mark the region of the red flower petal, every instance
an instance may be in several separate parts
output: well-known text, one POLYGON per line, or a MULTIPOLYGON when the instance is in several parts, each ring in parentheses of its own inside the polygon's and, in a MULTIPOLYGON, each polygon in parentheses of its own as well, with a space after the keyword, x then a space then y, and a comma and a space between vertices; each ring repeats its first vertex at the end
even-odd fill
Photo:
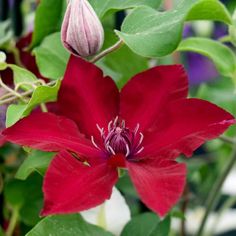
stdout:
POLYGON ((44 207, 41 214, 43 215, 69 213, 76 213, 96 206, 102 203, 111 197, 112 188, 115 184, 118 178, 117 170, 106 164, 91 166, 93 167, 86 166, 66 152, 61 152, 53 160, 50 165, 45 177, 43 189, 45 202, 44 203, 44 207))
POLYGON ((154 161, 149 160, 145 162, 130 162, 127 164, 130 175, 133 182, 140 196, 142 201, 152 210, 161 216, 163 216, 176 204, 178 200, 181 196, 184 189, 185 183, 186 169, 185 164, 181 164, 174 161, 160 159, 158 158, 154 161))
POLYGON ((73 121, 61 116, 58 116, 51 113, 35 113, 21 120, 11 127, 2 132, 4 136, 5 136, 6 140, 21 145, 29 146, 33 148, 45 151, 52 151, 69 150, 75 152, 83 157, 97 157, 101 156, 100 151, 94 148, 90 141, 85 139, 79 132, 77 126, 73 121))
POLYGON ((172 65, 168 66, 161 66, 155 67, 137 75, 132 78, 124 87, 121 92, 121 109, 120 113, 122 118, 125 119, 127 126, 131 128, 135 127, 139 123, 141 127, 141 131, 147 128, 155 121, 157 116, 161 113, 163 108, 171 101, 182 98, 186 97, 188 93, 188 83, 187 76, 184 69, 181 65, 172 65))
POLYGON ((222 109, 211 103, 200 99, 182 99, 171 104, 163 114, 162 118, 157 123, 156 129, 153 132, 144 134, 145 138, 143 144, 145 146, 142 156, 151 156, 158 155, 158 153, 164 149, 165 152, 169 152, 173 158, 178 156, 181 152, 187 156, 191 156, 193 151, 208 140, 218 137, 221 134, 231 125, 235 123, 234 117, 230 114, 222 109))
POLYGON ((79 57, 71 56, 67 68, 59 94, 59 104, 61 113, 76 122, 79 126, 81 132, 86 134, 90 138, 91 135, 101 137, 95 124, 97 124, 101 127, 107 127, 110 120, 117 116, 119 104, 119 92, 114 82, 108 77, 103 77, 103 74, 101 70, 91 63, 85 61, 79 57))

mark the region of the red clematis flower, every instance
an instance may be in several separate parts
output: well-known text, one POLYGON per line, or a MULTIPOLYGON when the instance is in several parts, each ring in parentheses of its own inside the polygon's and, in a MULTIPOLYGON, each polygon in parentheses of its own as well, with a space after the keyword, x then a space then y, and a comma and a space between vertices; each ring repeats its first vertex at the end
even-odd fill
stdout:
POLYGON ((60 113, 35 113, 23 119, 3 132, 7 140, 22 145, 26 145, 36 149, 59 152, 51 163, 46 174, 43 187, 45 201, 42 215, 79 212, 98 205, 110 197, 112 189, 118 178, 118 168, 127 168, 133 182, 143 202, 152 210, 163 217, 179 199, 184 189, 186 173, 185 164, 174 161, 181 153, 191 157, 192 152, 207 140, 215 138, 225 131, 231 124, 235 123, 234 117, 222 109, 206 101, 186 98, 188 91, 187 77, 181 65, 159 66, 134 76, 119 93, 115 83, 108 77, 103 77, 102 71, 94 65, 79 58, 71 56, 59 94, 57 105, 60 113))

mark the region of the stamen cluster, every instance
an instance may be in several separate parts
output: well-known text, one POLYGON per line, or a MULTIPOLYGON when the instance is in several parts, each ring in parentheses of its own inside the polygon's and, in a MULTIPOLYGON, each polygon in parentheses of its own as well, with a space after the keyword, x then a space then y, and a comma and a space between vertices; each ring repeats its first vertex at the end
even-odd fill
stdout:
POLYGON ((122 154, 126 157, 134 156, 134 155, 138 154, 143 151, 144 147, 142 146, 141 145, 144 137, 142 133, 138 132, 139 128, 139 124, 137 124, 136 128, 133 130, 131 130, 125 126, 125 122, 123 119, 120 123, 118 116, 113 120, 112 120, 108 123, 107 132, 97 124, 97 127, 100 133, 102 140, 103 145, 104 143, 104 148, 99 147, 95 141, 93 136, 92 135, 91 140, 94 146, 99 149, 103 149, 104 150, 106 154, 111 155, 122 154))

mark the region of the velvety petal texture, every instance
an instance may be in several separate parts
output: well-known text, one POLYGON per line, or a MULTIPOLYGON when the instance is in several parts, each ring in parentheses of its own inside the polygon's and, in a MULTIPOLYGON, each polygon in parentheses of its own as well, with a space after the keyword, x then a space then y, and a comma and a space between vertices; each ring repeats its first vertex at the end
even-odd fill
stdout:
POLYGON ((152 132, 146 132, 143 144, 145 148, 141 156, 154 156, 163 151, 175 154, 171 157, 176 157, 182 153, 187 156, 191 156, 193 151, 208 140, 218 137, 221 134, 231 125, 235 123, 235 119, 231 114, 211 103, 200 99, 182 99, 172 103, 165 109, 155 128, 152 132))
POLYGON ((140 195, 141 199, 148 207, 159 215, 164 216, 177 202, 181 196, 184 188, 185 184, 186 169, 185 164, 181 164, 174 161, 162 159, 163 160, 153 158, 153 160, 142 162, 133 163, 129 162, 128 167, 129 173, 137 191, 140 195))
POLYGON ((86 165, 79 161, 69 153, 64 151, 58 154, 53 160, 46 174, 43 187, 44 197, 44 207, 41 214, 44 215, 56 214, 73 213, 79 212, 96 206, 102 203, 106 200, 110 198, 112 192, 112 188, 118 179, 118 175, 116 169, 109 166, 106 163, 91 167, 86 165))
POLYGON ((76 125, 73 121, 64 117, 60 116, 50 113, 35 113, 21 120, 11 127, 5 130, 3 133, 6 139, 14 143, 45 151, 54 151, 69 150, 77 153, 82 157, 89 158, 87 157, 101 156, 101 152, 94 147, 89 140, 87 140, 80 134, 76 125))
POLYGON ((125 85, 121 92, 120 110, 120 114, 122 118, 126 121, 128 127, 135 127, 139 122, 140 126, 140 130, 144 130, 148 128, 154 124, 158 116, 158 115, 162 113, 164 108, 172 101, 182 98, 186 97, 188 93, 188 81, 187 76, 182 65, 167 65, 162 66, 158 66, 136 75, 125 85))
POLYGON ((101 70, 91 63, 85 61, 80 58, 71 55, 61 87, 58 101, 60 110, 62 114, 76 122, 82 132, 90 138, 92 135, 100 138, 100 134, 96 126, 97 123, 101 127, 107 127, 109 121, 118 115, 119 103, 119 92, 113 80, 108 77, 103 77, 103 74, 101 70))
POLYGON ((230 114, 212 103, 198 99, 187 99, 188 88, 187 77, 182 65, 162 66, 155 67, 133 77, 120 92, 111 78, 103 76, 102 71, 94 65, 79 58, 71 55, 58 96, 58 102, 52 106, 52 111, 56 113, 35 113, 21 120, 3 132, 4 138, 8 141, 46 151, 54 151, 59 152, 51 163, 45 177, 43 189, 45 201, 42 215, 72 213, 82 211, 98 205, 109 199, 113 187, 118 179, 117 168, 127 168, 134 184, 142 200, 148 207, 161 216, 165 215, 177 202, 181 196, 185 185, 186 169, 185 164, 174 161, 180 154, 191 155, 194 150, 208 140, 218 137, 231 125, 235 123, 234 117, 230 114))

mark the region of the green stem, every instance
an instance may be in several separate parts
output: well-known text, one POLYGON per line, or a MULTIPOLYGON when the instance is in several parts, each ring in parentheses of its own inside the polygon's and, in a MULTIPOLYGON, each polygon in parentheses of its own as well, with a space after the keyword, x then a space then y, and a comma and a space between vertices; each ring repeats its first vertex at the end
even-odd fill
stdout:
POLYGON ((19 215, 19 209, 15 207, 13 210, 9 225, 6 232, 6 236, 12 236, 14 232, 18 219, 19 215))
POLYGON ((0 101, 13 96, 12 95, 11 93, 5 93, 4 95, 0 97, 0 101))
MULTIPOLYGON (((1 100, 0 98, 0 105, 8 104, 15 101, 15 100, 19 99, 19 96, 13 95, 12 93, 12 96, 8 98, 1 100)), ((19 93, 20 96, 24 98, 25 97, 31 95, 34 91, 34 89, 21 93, 19 93)), ((46 84, 48 86, 53 86, 55 85, 57 81, 52 81, 46 84)))
POLYGON ((106 49, 99 54, 95 56, 95 57, 90 60, 91 63, 95 63, 96 62, 108 54, 120 48, 124 43, 121 39, 119 41, 110 47, 106 49))
POLYGON ((41 103, 40 106, 40 107, 43 113, 44 112, 48 112, 48 111, 47 107, 45 103, 41 103))
POLYGON ((236 146, 235 146, 232 152, 232 154, 225 168, 219 177, 216 181, 211 190, 206 201, 206 210, 200 226, 196 236, 201 236, 203 233, 205 225, 207 221, 209 215, 216 205, 220 197, 221 193, 221 188, 225 180, 233 166, 236 161, 236 146))
POLYGON ((226 143, 233 145, 236 145, 236 140, 233 138, 222 135, 222 136, 219 137, 219 139, 226 143))
POLYGON ((23 97, 22 98, 21 94, 15 91, 9 87, 5 84, 4 83, 1 79, 0 77, 0 84, 2 87, 4 89, 9 92, 13 95, 17 97, 23 101, 25 101, 23 97))

